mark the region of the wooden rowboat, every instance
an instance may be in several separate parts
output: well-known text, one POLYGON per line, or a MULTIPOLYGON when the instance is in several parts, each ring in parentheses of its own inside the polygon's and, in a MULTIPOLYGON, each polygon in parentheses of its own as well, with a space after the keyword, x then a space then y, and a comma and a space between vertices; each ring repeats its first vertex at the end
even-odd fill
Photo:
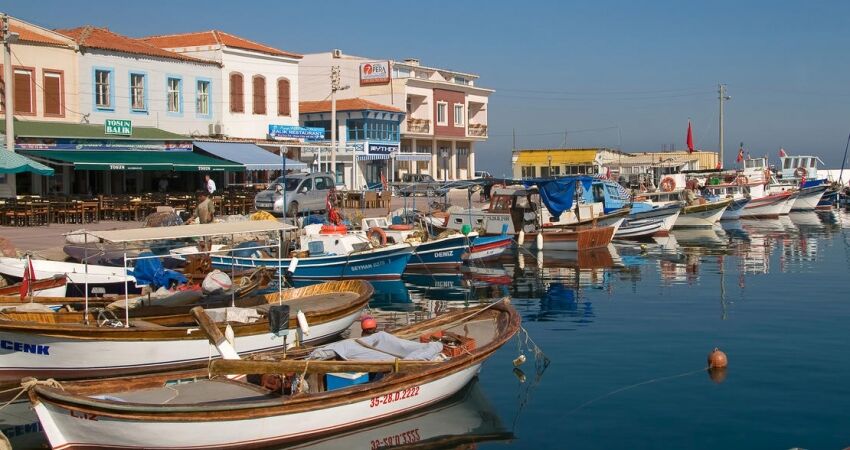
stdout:
MULTIPOLYGON (((188 313, 126 320, 126 316, 118 315, 110 320, 101 320, 93 313, 89 313, 87 325, 80 313, 7 312, 0 314, 0 378, 31 376, 62 378, 77 378, 149 372, 206 363, 210 357, 210 348, 204 333, 198 330, 188 313)), ((264 305, 243 309, 230 309, 225 313, 257 316, 253 321, 220 323, 222 328, 229 324, 233 329, 235 348, 242 354, 273 350, 294 345, 298 342, 323 342, 334 338, 351 325, 359 316, 373 294, 373 288, 367 281, 352 280, 325 283, 266 295, 264 305), (289 306, 291 313, 287 327, 279 333, 270 331, 269 310, 279 304, 289 306), (297 310, 304 313, 309 324, 309 333, 301 333, 295 318, 297 310)))
MULTIPOLYGON (((33 297, 60 297, 66 294, 67 275, 61 274, 46 278, 38 279, 30 284, 30 289, 33 297)), ((20 288, 22 283, 18 283, 0 288, 0 297, 9 296, 16 296, 20 298, 20 288)))
POLYGON ((438 331, 455 333, 460 347, 443 347, 451 356, 439 361, 407 360, 385 356, 386 360, 299 360, 276 358, 213 361, 209 373, 196 373, 197 377, 176 382, 184 373, 159 374, 106 381, 63 382, 62 388, 39 385, 30 390, 30 399, 53 448, 246 448, 293 443, 367 426, 436 404, 458 392, 476 376, 483 362, 512 337, 520 329, 520 316, 506 301, 490 305, 457 310, 394 332, 395 337, 413 341, 438 331), (339 372, 365 372, 351 376, 363 382, 333 389, 329 377, 340 378, 339 372), (252 383, 257 377, 251 374, 265 374, 260 380, 268 380, 276 374, 289 374, 282 383, 267 382, 265 387, 252 383), (308 387, 304 393, 286 386, 293 378, 299 386, 308 387), (222 377, 228 374, 249 374, 244 381, 222 377), (303 376, 308 384, 301 384, 303 376))

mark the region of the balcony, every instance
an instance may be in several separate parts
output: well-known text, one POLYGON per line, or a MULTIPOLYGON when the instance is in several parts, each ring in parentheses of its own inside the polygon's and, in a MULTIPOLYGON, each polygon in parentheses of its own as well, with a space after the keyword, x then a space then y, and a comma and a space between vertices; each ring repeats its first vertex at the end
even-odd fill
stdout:
POLYGON ((467 132, 467 135, 471 137, 487 137, 488 133, 488 129, 487 125, 481 124, 469 124, 467 132))
POLYGON ((408 118, 406 123, 407 125, 407 133, 417 133, 426 134, 430 133, 430 120, 428 119, 408 118))

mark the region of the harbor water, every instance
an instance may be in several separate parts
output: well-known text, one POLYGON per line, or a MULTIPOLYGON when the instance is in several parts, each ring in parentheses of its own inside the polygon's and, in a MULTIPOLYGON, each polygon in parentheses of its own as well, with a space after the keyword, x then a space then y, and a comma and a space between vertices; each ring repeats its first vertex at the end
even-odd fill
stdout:
MULTIPOLYGON (((429 448, 547 448, 653 448, 830 449, 850 446, 850 341, 847 334, 850 315, 850 216, 839 212, 797 213, 775 220, 726 221, 712 229, 674 231, 670 236, 641 242, 616 242, 607 249, 582 254, 558 252, 516 252, 497 261, 455 272, 405 274, 402 281, 375 282, 376 294, 370 305, 382 325, 420 320, 450 308, 509 295, 522 316, 526 333, 522 333, 486 362, 478 379, 456 396, 417 414, 302 445, 298 448, 387 448, 429 443, 429 448), (729 368, 724 372, 707 372, 706 355, 717 346, 729 355, 729 368)), ((1 426, 19 448, 43 446, 36 422, 25 428, 26 419, 19 418, 15 426, 6 415, 1 426)))

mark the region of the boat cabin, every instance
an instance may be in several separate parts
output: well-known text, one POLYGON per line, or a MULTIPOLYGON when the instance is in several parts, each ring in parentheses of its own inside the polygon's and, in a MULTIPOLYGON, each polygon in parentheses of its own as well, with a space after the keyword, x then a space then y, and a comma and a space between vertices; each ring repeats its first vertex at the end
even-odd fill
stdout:
POLYGON ((804 178, 811 180, 818 179, 817 172, 818 164, 824 164, 822 160, 816 156, 810 156, 797 155, 793 156, 784 156, 780 157, 781 164, 780 165, 781 169, 778 172, 778 177, 785 180, 790 179, 798 180, 804 178))

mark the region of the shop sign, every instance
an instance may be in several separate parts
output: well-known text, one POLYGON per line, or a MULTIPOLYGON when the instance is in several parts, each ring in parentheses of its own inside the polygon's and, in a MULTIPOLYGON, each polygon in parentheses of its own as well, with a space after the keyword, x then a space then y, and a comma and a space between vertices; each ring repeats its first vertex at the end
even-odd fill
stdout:
POLYGON ((320 127, 307 127, 283 125, 268 124, 268 134, 272 139, 287 138, 297 139, 318 140, 324 139, 325 133, 325 129, 320 127))
POLYGON ((398 152, 400 147, 399 144, 390 144, 368 143, 368 154, 390 154, 398 152))
POLYGON ((389 61, 380 61, 378 62, 368 62, 360 64, 360 85, 381 84, 385 84, 390 82, 390 65, 389 61))
POLYGON ((132 136, 132 125, 130 120, 116 119, 106 119, 104 123, 104 134, 111 135, 132 136))

